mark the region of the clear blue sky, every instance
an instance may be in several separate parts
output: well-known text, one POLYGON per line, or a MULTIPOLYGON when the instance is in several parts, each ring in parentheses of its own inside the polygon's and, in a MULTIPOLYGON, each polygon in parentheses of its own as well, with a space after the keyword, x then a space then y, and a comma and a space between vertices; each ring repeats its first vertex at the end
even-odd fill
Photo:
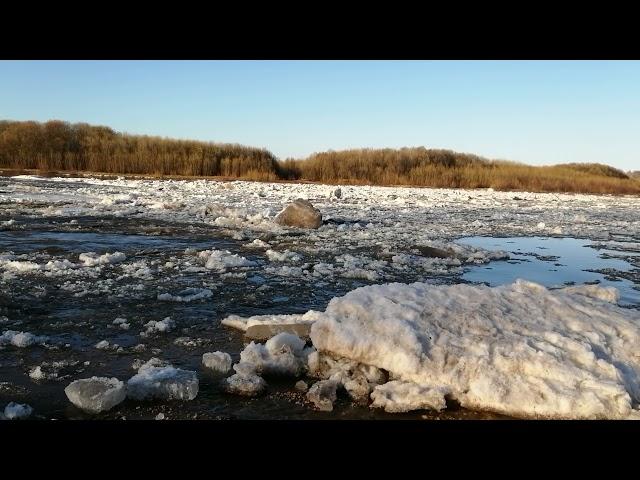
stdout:
POLYGON ((424 146, 442 148, 534 164, 569 162, 604 162, 626 170, 640 168, 640 62, 501 61, 82 61, 0 61, 0 119, 45 121, 51 119, 107 125, 122 132, 237 143, 268 148, 279 157, 302 157, 316 151, 362 147, 424 146))

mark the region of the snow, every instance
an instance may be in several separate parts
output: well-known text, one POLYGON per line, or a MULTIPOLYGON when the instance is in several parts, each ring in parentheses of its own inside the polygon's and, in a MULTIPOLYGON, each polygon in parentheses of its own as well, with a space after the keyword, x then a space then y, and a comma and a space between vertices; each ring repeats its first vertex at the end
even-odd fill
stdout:
POLYGON ((129 379, 127 383, 127 396, 136 400, 149 400, 153 399, 166 400, 181 400, 185 401, 192 400, 197 396, 199 388, 199 384, 196 372, 184 370, 170 366, 154 366, 152 361, 140 367, 137 374, 129 379))
POLYGON ((225 374, 229 372, 231 368, 232 362, 231 356, 227 353, 218 351, 214 352, 204 353, 202 357, 202 362, 205 367, 210 369, 218 373, 225 374))
POLYGON ((85 253, 81 253, 79 256, 79 260, 87 267, 91 267, 101 265, 112 264, 122 262, 127 259, 126 258, 125 254, 121 252, 107 253, 100 255, 94 252, 89 252, 85 253))
POLYGON ((25 348, 34 345, 43 345, 49 338, 45 336, 38 336, 28 332, 21 332, 10 330, 6 330, 0 337, 0 346, 9 344, 19 348, 25 348))
POLYGON ((446 408, 446 403, 445 396, 448 392, 447 388, 439 387, 433 387, 421 385, 411 382, 406 382, 394 380, 375 387, 371 395, 372 402, 371 408, 383 408, 386 412, 393 413, 424 409, 434 410, 438 411, 446 408))
POLYGON ((5 406, 4 413, 4 418, 8 420, 23 419, 28 417, 33 413, 33 408, 27 404, 19 404, 15 402, 11 402, 5 406))
POLYGON ((181 291, 176 295, 172 295, 168 293, 160 294, 157 296, 157 300, 164 301, 183 302, 186 303, 199 300, 211 298, 213 296, 213 292, 209 289, 192 288, 188 288, 181 291))
MULTIPOLYGON (((311 328, 311 338, 317 350, 389 371, 395 381, 413 382, 432 392, 445 390, 464 407, 522 417, 561 418, 628 418, 640 399, 640 359, 635 352, 640 338, 640 311, 622 308, 601 299, 610 295, 594 288, 548 290, 540 285, 520 280, 512 284, 496 287, 464 285, 436 286, 422 283, 377 285, 360 288, 330 302, 326 310, 311 328)), ((383 389, 377 396, 379 405, 402 404, 391 396, 383 389)), ((405 387, 411 397, 415 389, 405 387)))
POLYGON ((125 383, 115 378, 99 377, 95 377, 77 380, 69 384, 65 389, 65 393, 70 402, 80 409, 93 413, 97 413, 109 410, 120 403, 125 399, 127 394, 125 383))

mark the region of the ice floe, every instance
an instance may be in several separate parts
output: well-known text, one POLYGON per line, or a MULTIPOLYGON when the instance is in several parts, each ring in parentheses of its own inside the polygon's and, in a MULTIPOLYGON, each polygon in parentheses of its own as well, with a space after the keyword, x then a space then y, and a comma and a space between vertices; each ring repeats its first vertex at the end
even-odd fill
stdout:
MULTIPOLYGON (((624 418, 629 416, 640 399, 640 359, 635 352, 640 338, 640 311, 622 308, 601 298, 609 296, 594 288, 548 290, 543 286, 521 280, 509 285, 494 287, 464 285, 436 286, 422 283, 377 285, 360 288, 330 302, 326 310, 311 327, 311 338, 317 350, 389 371, 393 378, 428 388, 429 396, 445 391, 464 407, 526 417, 563 418, 624 418)), ((390 397, 384 389, 378 393, 378 404, 387 405, 390 397)), ((405 387, 412 396, 415 388, 405 387)))
POLYGON ((218 351, 212 352, 204 353, 202 357, 202 362, 205 367, 214 371, 221 374, 226 374, 231 370, 232 360, 230 354, 223 352, 218 351))
POLYGON ((199 384, 196 372, 176 368, 170 365, 166 366, 154 366, 154 362, 147 362, 140 367, 137 374, 130 378, 127 383, 127 396, 136 400, 181 400, 185 401, 192 400, 197 396, 199 388, 199 384))
POLYGON ((109 410, 120 403, 125 399, 127 394, 125 383, 115 378, 99 377, 95 377, 77 380, 69 384, 65 389, 65 393, 70 402, 81 409, 93 413, 97 413, 109 410))

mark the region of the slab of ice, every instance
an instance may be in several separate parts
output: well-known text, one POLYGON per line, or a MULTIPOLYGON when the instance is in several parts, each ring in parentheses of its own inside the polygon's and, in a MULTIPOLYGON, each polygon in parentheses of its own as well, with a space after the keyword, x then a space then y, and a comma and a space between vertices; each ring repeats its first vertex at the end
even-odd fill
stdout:
POLYGON ((35 345, 43 345, 49 338, 45 336, 38 336, 28 332, 21 332, 10 330, 6 330, 0 337, 0 346, 10 344, 19 348, 23 348, 35 345))
POLYGON ((90 267, 109 264, 118 263, 126 260, 126 255, 121 252, 107 253, 100 255, 94 252, 88 252, 79 254, 79 259, 85 266, 90 267))
POLYGON ((246 332, 249 327, 260 325, 270 325, 274 326, 279 325, 308 324, 312 324, 318 317, 319 312, 311 310, 304 314, 276 315, 259 315, 248 317, 241 317, 237 315, 230 315, 220 322, 224 325, 229 326, 246 332))
POLYGON ((436 286, 422 283, 378 285, 360 288, 330 302, 326 310, 312 326, 311 339, 318 350, 390 371, 394 379, 445 390, 464 407, 523 417, 564 418, 627 418, 640 400, 640 358, 636 353, 640 338, 640 311, 619 307, 600 298, 609 296, 596 288, 547 290, 544 286, 520 280, 512 284, 496 287, 464 285, 436 286))
POLYGON ((27 404, 19 404, 15 402, 11 402, 5 406, 4 413, 4 417, 8 420, 21 419, 29 417, 33 413, 33 408, 27 404))
POLYGON ((204 353, 202 357, 202 362, 205 367, 219 373, 224 374, 228 373, 231 368, 232 362, 231 356, 227 353, 219 351, 214 352, 204 353))
POLYGON ((93 413, 97 413, 109 410, 120 403, 125 399, 127 394, 125 384, 116 378, 98 377, 95 376, 90 378, 77 380, 68 385, 65 389, 65 393, 67 397, 74 405, 83 410, 93 413))
POLYGON ((448 392, 447 388, 439 387, 424 386, 411 382, 406 382, 394 380, 375 387, 371 395, 372 403, 371 408, 382 408, 389 413, 405 412, 422 409, 439 410, 446 408, 446 403, 445 396, 448 392))
POLYGON ((159 367, 145 364, 139 370, 137 374, 128 380, 127 385, 127 396, 136 400, 149 400, 153 399, 168 400, 192 400, 198 395, 199 384, 196 372, 179 369, 172 366, 159 367))

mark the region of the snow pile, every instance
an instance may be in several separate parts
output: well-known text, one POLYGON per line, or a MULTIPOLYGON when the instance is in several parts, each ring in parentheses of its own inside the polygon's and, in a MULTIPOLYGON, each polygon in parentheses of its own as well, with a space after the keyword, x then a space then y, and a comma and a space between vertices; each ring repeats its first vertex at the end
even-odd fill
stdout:
POLYGON ((420 404, 415 397, 424 396, 422 405, 441 406, 446 393, 465 407, 523 417, 562 418, 625 418, 633 414, 632 408, 640 399, 640 358, 637 354, 637 346, 640 342, 640 311, 620 307, 601 299, 611 297, 593 286, 551 290, 537 284, 520 280, 510 285, 495 287, 464 285, 436 286, 422 283, 377 285, 360 288, 330 302, 326 310, 311 328, 311 338, 317 350, 390 371, 393 379, 418 385, 395 384, 378 389, 374 396, 375 404, 390 409, 401 409, 420 404))
POLYGON ((186 302, 190 302, 205 299, 211 298, 213 296, 213 292, 209 289, 189 288, 183 290, 176 295, 172 295, 168 293, 160 294, 156 298, 161 301, 186 302))
POLYGON ((45 336, 37 336, 28 332, 22 332, 7 330, 0 337, 0 346, 9 344, 19 348, 23 348, 38 344, 41 345, 45 343, 49 338, 45 336))
POLYGON ((107 253, 100 255, 94 252, 88 252, 86 253, 81 253, 79 256, 79 260, 87 267, 91 267, 101 265, 112 264, 121 262, 127 259, 126 258, 125 254, 121 252, 107 253))
POLYGON ((29 417, 33 413, 33 408, 27 404, 20 404, 13 402, 8 403, 4 410, 4 418, 8 420, 21 419, 29 417))
POLYGON ((144 337, 145 337, 158 332, 164 333, 169 332, 175 328, 175 323, 170 317, 166 317, 160 321, 150 321, 143 325, 147 329, 139 334, 144 337))
POLYGON ((152 399, 169 400, 192 400, 198 395, 199 384, 196 372, 179 369, 170 365, 166 366, 155 366, 154 364, 157 359, 153 359, 140 367, 137 374, 128 380, 127 385, 127 395, 131 398, 137 400, 148 400, 152 399))
POLYGON ((236 254, 232 254, 230 251, 212 250, 206 250, 198 253, 198 258, 203 261, 205 268, 211 270, 222 273, 223 272, 230 268, 255 266, 256 263, 236 254))
POLYGON ((123 401, 126 397, 126 388, 124 383, 116 378, 95 377, 77 380, 68 385, 65 389, 65 393, 68 399, 77 407, 83 410, 93 413, 97 413, 109 410, 123 401))
POLYGON ((202 362, 205 367, 210 369, 218 373, 224 374, 228 373, 231 368, 232 362, 231 356, 228 353, 217 351, 216 352, 204 353, 202 357, 202 362))

